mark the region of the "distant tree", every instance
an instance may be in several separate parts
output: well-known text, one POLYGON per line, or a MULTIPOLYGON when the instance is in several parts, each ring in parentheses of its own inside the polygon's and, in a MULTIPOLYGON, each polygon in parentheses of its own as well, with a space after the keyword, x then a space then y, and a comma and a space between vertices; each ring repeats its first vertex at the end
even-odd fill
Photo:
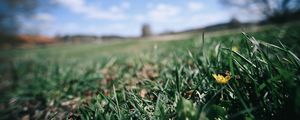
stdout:
POLYGON ((142 27, 142 37, 147 37, 152 35, 151 28, 149 24, 144 24, 142 27))
POLYGON ((38 5, 38 0, 1 0, 0 3, 0 34, 13 35, 17 33, 20 26, 19 22, 19 18, 22 17, 27 17, 33 14, 38 5))
POLYGON ((277 23, 289 21, 293 19, 300 19, 300 0, 220 0, 222 4, 229 6, 233 6, 238 7, 242 9, 255 10, 261 13, 265 17, 266 21, 271 22, 275 22, 277 23))

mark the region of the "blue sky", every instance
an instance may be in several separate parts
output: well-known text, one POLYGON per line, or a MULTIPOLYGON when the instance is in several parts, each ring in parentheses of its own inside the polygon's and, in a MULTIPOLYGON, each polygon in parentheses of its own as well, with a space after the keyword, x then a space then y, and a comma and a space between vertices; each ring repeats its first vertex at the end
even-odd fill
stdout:
POLYGON ((160 33, 166 31, 178 31, 210 25, 229 21, 232 17, 236 17, 241 21, 252 21, 259 20, 261 17, 257 14, 250 13, 247 11, 242 11, 236 8, 228 8, 220 4, 219 0, 48 0, 47 3, 55 4, 46 10, 40 10, 29 20, 24 20, 22 30, 24 32, 44 34, 49 36, 62 35, 87 34, 90 35, 111 35, 136 36, 140 35, 140 30, 143 23, 147 23, 151 25, 152 31, 155 33, 160 33))

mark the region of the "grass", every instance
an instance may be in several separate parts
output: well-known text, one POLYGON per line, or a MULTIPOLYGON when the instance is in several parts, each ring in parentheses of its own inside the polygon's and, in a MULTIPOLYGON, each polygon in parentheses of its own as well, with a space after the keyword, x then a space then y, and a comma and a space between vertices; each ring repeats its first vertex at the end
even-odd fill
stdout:
POLYGON ((299 47, 300 24, 291 24, 290 25, 272 26, 258 32, 244 33, 233 33, 228 35, 204 37, 200 34, 196 37, 187 40, 169 41, 130 41, 107 44, 87 44, 81 45, 77 44, 59 45, 29 49, 8 50, 0 51, 2 61, 0 71, 1 84, 0 119, 16 119, 20 118, 41 119, 142 119, 273 119, 287 119, 299 116, 300 106, 300 72, 299 47), (227 84, 218 84, 211 74, 223 74, 230 72, 231 78, 227 84))

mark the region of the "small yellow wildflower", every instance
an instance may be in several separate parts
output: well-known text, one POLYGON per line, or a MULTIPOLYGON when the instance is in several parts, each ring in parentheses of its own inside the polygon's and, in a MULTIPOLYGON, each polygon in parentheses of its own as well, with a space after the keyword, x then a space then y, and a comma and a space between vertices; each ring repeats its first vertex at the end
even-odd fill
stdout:
POLYGON ((231 79, 230 75, 226 75, 225 78, 223 75, 217 74, 212 74, 212 75, 215 79, 217 83, 221 84, 225 84, 229 82, 228 81, 231 79))

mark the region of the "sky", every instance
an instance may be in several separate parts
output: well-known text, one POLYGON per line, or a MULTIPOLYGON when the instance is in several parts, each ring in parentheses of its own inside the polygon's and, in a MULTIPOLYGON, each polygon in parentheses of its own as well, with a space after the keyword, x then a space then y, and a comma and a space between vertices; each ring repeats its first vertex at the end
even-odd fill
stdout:
POLYGON ((228 22, 234 17, 242 22, 255 21, 260 20, 261 16, 258 14, 232 7, 227 7, 221 4, 219 0, 49 0, 43 1, 52 5, 45 10, 43 9, 38 10, 30 19, 22 20, 22 33, 32 33, 41 34, 49 36, 64 35, 74 35, 78 34, 83 35, 111 35, 134 36, 139 36, 141 33, 141 27, 145 22, 151 26, 151 30, 156 34, 169 31, 180 31, 195 28, 203 27, 214 24, 228 22))

